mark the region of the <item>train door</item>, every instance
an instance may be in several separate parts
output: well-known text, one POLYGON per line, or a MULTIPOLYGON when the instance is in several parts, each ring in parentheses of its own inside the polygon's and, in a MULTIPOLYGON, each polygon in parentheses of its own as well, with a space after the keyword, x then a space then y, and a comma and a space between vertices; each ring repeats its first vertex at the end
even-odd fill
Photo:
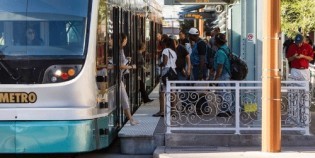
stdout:
MULTIPOLYGON (((137 51, 138 51, 140 43, 141 39, 140 41, 139 35, 140 37, 139 33, 140 35, 139 29, 140 31, 139 26, 139 19, 140 19, 139 15, 134 15, 133 17, 134 25, 133 30, 134 34, 133 32, 134 40, 136 41, 135 46, 137 51)), ((142 71, 138 71, 140 70, 140 67, 137 63, 137 71, 136 71, 138 79, 135 85, 137 86, 135 87, 139 87, 138 89, 136 90, 140 90, 139 89, 140 87, 140 83, 139 84, 140 77, 142 81, 143 79, 143 73, 142 71)), ((135 97, 135 101, 137 105, 141 105, 141 101, 140 97, 141 97, 140 93, 136 93, 135 97)), ((137 54, 135 59, 136 59, 137 62, 138 60, 138 52, 135 53, 137 54)))
MULTIPOLYGON (((97 75, 96 79, 98 87, 98 94, 99 108, 102 109, 107 107, 109 111, 113 111, 108 115, 108 122, 109 132, 110 136, 108 137, 109 141, 110 143, 121 126, 120 116, 119 97, 119 70, 117 67, 118 60, 119 58, 117 53, 119 49, 117 41, 119 29, 117 27, 120 23, 115 19, 119 18, 118 8, 113 7, 109 4, 103 4, 105 1, 101 1, 101 6, 99 10, 97 30, 96 65, 97 75)), ((105 120, 98 120, 98 128, 104 128, 105 124, 100 122, 105 120)), ((103 147, 106 146, 107 141, 100 141, 99 147, 103 147)), ((100 138, 102 140, 106 138, 100 138)))
POLYGON ((150 33, 151 39, 150 43, 151 41, 152 45, 153 43, 151 52, 152 54, 151 56, 152 60, 152 64, 151 62, 152 66, 151 70, 152 74, 152 78, 151 78, 153 82, 152 84, 155 85, 155 83, 157 83, 155 70, 156 62, 155 64, 156 58, 156 54, 157 46, 156 35, 158 32, 156 30, 157 26, 156 23, 153 23, 152 26, 153 28, 150 33))
MULTIPOLYGON (((129 12, 127 11, 123 11, 122 14, 123 15, 122 24, 123 34, 124 32, 127 36, 128 41, 127 44, 124 48, 124 52, 127 59, 128 59, 128 63, 126 64, 132 64, 132 59, 131 54, 132 56, 131 47, 131 42, 132 44, 131 38, 129 24, 130 26, 129 17, 129 12)), ((124 70, 126 73, 125 72, 123 76, 123 81, 126 87, 127 94, 128 94, 130 100, 131 89, 132 71, 133 70, 124 70)), ((132 107, 129 108, 132 109, 132 107)), ((130 106, 132 106, 131 104, 130 106)))
MULTIPOLYGON (((136 38, 135 32, 136 33, 135 27, 136 29, 135 16, 133 13, 129 12, 130 30, 130 47, 131 52, 132 64, 137 64, 137 59, 138 49, 137 45, 139 41, 136 38)), ((137 101, 138 93, 138 75, 137 71, 139 68, 137 67, 136 69, 131 72, 132 76, 131 83, 132 83, 130 87, 131 91, 130 96, 131 108, 133 112, 138 108, 140 104, 139 105, 137 101)))
MULTIPOLYGON (((144 17, 140 16, 139 18, 139 22, 140 24, 138 28, 139 40, 143 42, 145 42, 145 24, 144 17)), ((146 76, 148 72, 149 71, 144 71, 142 75, 142 79, 144 82, 144 86, 146 90, 147 82, 146 84, 147 79, 146 81, 146 76)), ((149 46, 147 42, 146 41, 147 48, 146 52, 145 53, 144 59, 145 61, 144 66, 147 67, 148 67, 147 63, 146 61, 148 60, 147 57, 148 52, 147 51, 149 49, 150 45, 149 46)))
MULTIPOLYGON (((148 42, 148 43, 150 46, 148 50, 149 54, 148 52, 146 57, 147 61, 146 59, 146 65, 150 65, 151 66, 155 65, 154 62, 153 53, 154 55, 154 48, 156 44, 156 43, 153 42, 155 37, 154 35, 153 37, 153 32, 154 28, 153 24, 155 23, 151 22, 150 23, 150 27, 149 25, 150 33, 150 37, 152 37, 148 42)), ((154 76, 152 72, 153 67, 151 67, 150 70, 151 70, 149 74, 148 72, 146 76, 147 77, 147 81, 146 85, 148 91, 149 90, 151 91, 153 89, 154 83, 153 76, 154 76)), ((148 27, 147 25, 146 27, 148 27)))
POLYGON ((120 47, 119 49, 120 42, 119 44, 120 39, 121 27, 121 9, 117 7, 113 7, 113 11, 111 15, 112 17, 113 28, 112 29, 112 41, 113 43, 112 48, 111 57, 108 59, 113 61, 111 63, 113 66, 111 77, 109 77, 110 83, 113 87, 114 87, 115 91, 113 98, 115 100, 114 102, 114 106, 116 106, 117 110, 115 111, 117 116, 116 123, 119 127, 122 127, 123 115, 123 110, 121 109, 120 102, 120 90, 119 92, 121 79, 120 76, 120 71, 119 66, 120 68, 119 59, 119 53, 120 47))

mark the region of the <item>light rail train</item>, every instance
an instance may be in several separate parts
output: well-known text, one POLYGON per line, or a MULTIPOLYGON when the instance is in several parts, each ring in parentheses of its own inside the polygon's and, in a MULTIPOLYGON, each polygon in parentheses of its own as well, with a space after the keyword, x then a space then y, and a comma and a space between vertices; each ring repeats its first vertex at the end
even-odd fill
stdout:
POLYGON ((154 1, 146 2, 142 0, 1 0, 0 11, 0 136, 0 153, 71 153, 91 151, 104 148, 110 145, 120 128, 127 122, 121 108, 118 91, 120 80, 125 82, 130 100, 132 113, 141 105, 139 89, 138 76, 143 77, 148 92, 156 86, 155 73, 155 53, 156 47, 155 34, 161 31, 161 7, 154 1), (137 48, 140 42, 146 40, 147 46, 146 62, 147 72, 138 75, 136 70, 130 71, 129 75, 121 79, 119 67, 119 41, 120 33, 128 34, 128 44, 125 48, 125 55, 129 57, 134 64, 137 58, 137 48))

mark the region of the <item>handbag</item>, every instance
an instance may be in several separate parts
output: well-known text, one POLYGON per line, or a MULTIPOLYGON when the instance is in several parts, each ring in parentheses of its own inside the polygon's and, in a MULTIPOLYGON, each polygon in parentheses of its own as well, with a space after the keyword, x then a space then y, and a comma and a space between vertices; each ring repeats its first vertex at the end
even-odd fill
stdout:
POLYGON ((174 69, 170 67, 167 73, 166 74, 162 76, 162 80, 165 85, 166 83, 166 78, 169 80, 177 80, 178 78, 177 73, 173 70, 174 69))
MULTIPOLYGON (((172 67, 170 67, 166 74, 162 76, 162 80, 165 85, 166 83, 166 78, 169 80, 178 80, 178 78, 177 74, 172 67)), ((169 50, 169 57, 173 58, 173 57, 170 52, 169 50)))

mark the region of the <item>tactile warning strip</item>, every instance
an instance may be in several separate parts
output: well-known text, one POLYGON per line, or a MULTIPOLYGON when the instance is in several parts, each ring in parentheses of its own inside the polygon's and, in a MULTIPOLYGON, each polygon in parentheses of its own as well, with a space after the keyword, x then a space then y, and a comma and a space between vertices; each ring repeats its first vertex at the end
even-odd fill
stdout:
POLYGON ((130 121, 128 121, 118 134, 119 137, 144 137, 142 136, 152 137, 154 133, 156 127, 157 127, 160 117, 153 117, 152 115, 157 112, 159 111, 159 101, 156 97, 152 97, 152 95, 156 95, 157 92, 158 94, 158 90, 156 87, 150 95, 150 97, 154 99, 154 101, 150 103, 148 103, 141 105, 139 109, 137 110, 133 116, 134 118, 140 122, 138 125, 132 126, 130 125, 130 121))

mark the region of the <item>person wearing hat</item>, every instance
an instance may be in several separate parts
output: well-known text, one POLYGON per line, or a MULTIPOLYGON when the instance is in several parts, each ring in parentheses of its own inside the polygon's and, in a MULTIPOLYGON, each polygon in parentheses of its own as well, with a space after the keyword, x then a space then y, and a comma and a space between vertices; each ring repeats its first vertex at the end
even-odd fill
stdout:
POLYGON ((287 60, 291 63, 290 78, 295 80, 299 80, 310 81, 310 72, 308 68, 309 68, 309 62, 313 60, 313 56, 314 56, 312 49, 310 45, 303 42, 303 37, 301 34, 297 34, 294 41, 296 42, 290 46, 288 50, 288 52, 286 56, 287 60))
POLYGON ((208 70, 206 66, 206 56, 207 46, 203 39, 200 38, 198 29, 194 28, 191 28, 188 33, 189 33, 189 39, 196 43, 193 46, 191 55, 190 56, 191 64, 193 68, 192 67, 192 72, 193 80, 206 80, 207 78, 207 72, 208 70))

